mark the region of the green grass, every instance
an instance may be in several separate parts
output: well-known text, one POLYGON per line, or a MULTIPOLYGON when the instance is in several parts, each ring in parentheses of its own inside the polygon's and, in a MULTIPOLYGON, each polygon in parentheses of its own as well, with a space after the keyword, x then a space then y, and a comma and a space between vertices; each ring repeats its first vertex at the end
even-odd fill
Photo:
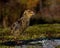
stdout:
POLYGON ((31 36, 36 35, 38 37, 36 38, 41 37, 45 37, 46 35, 46 33, 50 32, 51 33, 53 37, 59 37, 60 35, 60 24, 42 24, 38 25, 34 25, 29 27, 25 30, 25 33, 31 35, 31 36))
MULTIPOLYGON (((19 40, 21 40, 32 39, 37 38, 43 38, 47 37, 47 34, 46 33, 50 32, 52 35, 52 37, 60 37, 60 24, 41 24, 37 25, 30 26, 22 33, 23 34, 19 36, 19 40)), ((0 28, 0 38, 4 38, 8 40, 12 40, 14 37, 14 36, 10 34, 9 29, 7 27, 6 29, 0 28)))
POLYGON ((60 48, 60 44, 59 46, 55 47, 56 48, 60 48))
POLYGON ((16 48, 13 46, 8 46, 0 45, 0 48, 16 48))
MULTIPOLYGON (((0 48, 22 48, 22 46, 6 46, 2 45, 1 47, 0 45, 0 48)), ((39 48, 37 47, 42 48, 41 46, 33 45, 27 45, 26 44, 27 48, 37 48, 35 47, 39 48)))

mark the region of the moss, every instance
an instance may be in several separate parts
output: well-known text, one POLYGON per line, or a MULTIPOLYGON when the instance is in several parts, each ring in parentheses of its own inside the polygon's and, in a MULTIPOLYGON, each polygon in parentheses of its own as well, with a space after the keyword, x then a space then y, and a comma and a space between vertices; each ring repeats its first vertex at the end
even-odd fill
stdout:
MULTIPOLYGON (((18 39, 21 40, 33 39, 38 38, 45 38, 49 36, 45 33, 49 33, 50 32, 53 38, 54 37, 60 37, 60 24, 38 24, 40 25, 36 25, 30 26, 20 35, 18 39)), ((15 37, 11 34, 10 34, 9 30, 10 32, 9 28, 3 29, 4 28, 0 29, 0 38, 3 38, 9 40, 13 40, 14 38, 15 37)))
POLYGON ((30 34, 30 37, 32 34, 32 36, 36 35, 38 37, 36 38, 43 36, 41 37, 46 37, 46 33, 50 33, 49 32, 51 33, 53 37, 59 37, 60 36, 59 32, 60 34, 60 24, 41 24, 39 25, 34 25, 29 27, 25 30, 25 34, 30 34), (58 34, 59 34, 59 35, 58 36, 58 34))

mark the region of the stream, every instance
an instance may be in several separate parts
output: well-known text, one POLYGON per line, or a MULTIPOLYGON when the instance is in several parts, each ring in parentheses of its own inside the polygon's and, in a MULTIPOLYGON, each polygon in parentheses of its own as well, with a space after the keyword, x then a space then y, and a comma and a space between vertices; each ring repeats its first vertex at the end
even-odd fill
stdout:
POLYGON ((26 44, 22 45, 16 45, 12 47, 9 48, 54 48, 59 45, 60 45, 60 39, 54 39, 50 40, 46 39, 44 40, 42 40, 32 41, 25 45, 26 44))

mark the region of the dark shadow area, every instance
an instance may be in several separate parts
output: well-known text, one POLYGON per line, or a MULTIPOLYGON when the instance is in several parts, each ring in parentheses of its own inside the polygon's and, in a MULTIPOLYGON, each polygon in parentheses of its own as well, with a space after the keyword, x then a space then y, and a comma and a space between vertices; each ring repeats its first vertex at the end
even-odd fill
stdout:
POLYGON ((60 40, 60 36, 59 38, 39 38, 27 40, 21 40, 13 41, 9 41, 2 43, 0 43, 0 45, 12 46, 18 45, 16 46, 23 45, 36 45, 34 44, 29 43, 32 42, 36 42, 44 40, 56 40, 54 39, 59 40, 60 40))
POLYGON ((30 24, 29 25, 31 26, 37 24, 56 24, 56 23, 60 24, 60 22, 56 22, 55 20, 50 21, 52 22, 46 21, 41 18, 42 19, 30 19, 30 24))
POLYGON ((9 0, 0 0, 1 3, 5 3, 9 2, 9 0))

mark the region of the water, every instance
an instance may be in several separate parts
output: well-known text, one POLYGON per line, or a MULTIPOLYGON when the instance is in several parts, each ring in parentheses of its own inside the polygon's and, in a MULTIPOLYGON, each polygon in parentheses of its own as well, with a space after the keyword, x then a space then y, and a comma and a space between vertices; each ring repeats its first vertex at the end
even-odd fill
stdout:
POLYGON ((56 40, 48 40, 36 41, 31 42, 29 43, 34 45, 27 45, 15 46, 9 46, 5 47, 7 46, 3 47, 4 46, 0 47, 1 48, 54 48, 59 45, 60 45, 60 40, 58 39, 54 39, 56 40), (42 46, 41 44, 42 42, 42 46), (39 43, 40 43, 40 44, 39 45, 39 43))
POLYGON ((60 45, 60 40, 43 40, 42 42, 43 48, 54 48, 59 45, 60 45))

